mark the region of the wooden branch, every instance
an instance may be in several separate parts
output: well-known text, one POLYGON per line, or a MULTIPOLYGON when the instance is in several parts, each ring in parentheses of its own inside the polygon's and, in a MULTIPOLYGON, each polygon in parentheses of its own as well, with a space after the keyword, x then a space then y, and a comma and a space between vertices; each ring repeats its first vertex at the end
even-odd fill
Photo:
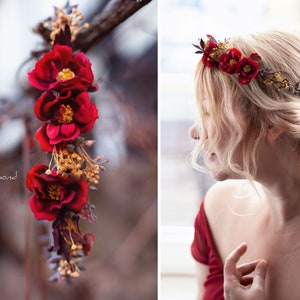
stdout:
MULTIPOLYGON (((130 17, 140 9, 152 1, 153 0, 110 0, 103 10, 96 15, 90 22, 89 20, 90 27, 87 29, 79 33, 76 39, 73 43, 73 50, 80 50, 86 52, 95 44, 112 32, 115 28, 130 17)), ((33 51, 32 54, 33 57, 38 57, 47 51, 51 50, 50 37, 50 30, 44 27, 43 23, 41 21, 33 30, 42 37, 45 43, 44 49, 37 51, 33 51)))
POLYGON ((85 52, 94 44, 105 37, 107 35, 114 29, 144 6, 152 1, 150 0, 111 0, 107 5, 101 13, 95 17, 90 23, 90 27, 85 31, 79 34, 77 38, 74 43, 74 47, 81 50, 85 52))

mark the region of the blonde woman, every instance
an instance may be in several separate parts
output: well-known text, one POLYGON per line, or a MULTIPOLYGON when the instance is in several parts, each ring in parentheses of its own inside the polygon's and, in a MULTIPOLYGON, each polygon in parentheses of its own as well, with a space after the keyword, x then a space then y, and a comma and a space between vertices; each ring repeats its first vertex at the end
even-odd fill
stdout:
POLYGON ((193 154, 193 161, 197 168, 198 159, 204 149, 204 160, 209 171, 218 182, 205 195, 195 221, 195 235, 191 249, 197 265, 197 277, 199 288, 199 299, 248 299, 293 300, 300 299, 300 119, 300 37, 286 32, 273 31, 254 35, 224 40, 220 41, 209 35, 197 45, 197 53, 202 55, 196 71, 196 95, 200 116, 199 121, 190 130, 191 137, 199 142, 193 154))

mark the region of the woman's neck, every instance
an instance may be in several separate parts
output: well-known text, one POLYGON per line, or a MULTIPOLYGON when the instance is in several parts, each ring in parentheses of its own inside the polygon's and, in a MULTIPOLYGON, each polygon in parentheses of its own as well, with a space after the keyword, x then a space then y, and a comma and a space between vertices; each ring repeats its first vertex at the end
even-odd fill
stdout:
POLYGON ((277 176, 273 175, 271 179, 265 180, 259 180, 262 185, 264 192, 266 203, 271 220, 279 226, 283 226, 287 223, 292 221, 296 218, 300 217, 300 172, 295 173, 295 175, 290 174, 286 175, 283 171, 281 174, 277 176))
POLYGON ((274 221, 274 225, 276 224, 280 226, 300 216, 300 159, 299 152, 297 152, 289 140, 284 136, 271 143, 266 142, 261 149, 258 163, 259 169, 255 178, 263 187, 268 212, 270 215, 270 219, 274 221))

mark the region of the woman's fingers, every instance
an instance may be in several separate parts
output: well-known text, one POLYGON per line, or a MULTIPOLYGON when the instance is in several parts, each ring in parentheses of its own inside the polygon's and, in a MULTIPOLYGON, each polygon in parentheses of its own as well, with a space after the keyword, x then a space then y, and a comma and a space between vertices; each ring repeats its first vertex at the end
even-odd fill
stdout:
POLYGON ((260 260, 260 261, 257 265, 254 271, 253 277, 253 281, 252 285, 253 289, 260 289, 260 290, 264 288, 265 278, 266 278, 267 266, 267 261, 263 260, 260 260))
POLYGON ((263 267, 264 267, 264 262, 262 266, 261 265, 262 260, 257 260, 252 262, 246 263, 237 267, 237 274, 239 278, 241 284, 245 286, 251 285, 253 283, 253 279, 256 273, 252 273, 255 271, 256 272, 260 272, 257 274, 262 274, 264 277, 265 273, 265 269, 261 271, 261 267, 263 267))
POLYGON ((267 268, 267 262, 264 260, 258 260, 247 263, 237 266, 237 265, 242 255, 247 251, 247 245, 243 243, 237 247, 230 253, 225 262, 224 269, 224 295, 225 299, 265 299, 265 283, 267 268))
POLYGON ((241 257, 246 251, 247 250, 247 246, 246 243, 242 243, 231 252, 225 261, 224 270, 225 275, 237 277, 237 269, 236 265, 241 257))
POLYGON ((261 260, 258 260, 254 261, 240 265, 237 267, 237 271, 240 272, 241 276, 244 276, 253 272, 255 269, 257 265, 261 260))
POLYGON ((240 284, 246 287, 247 286, 248 286, 252 285, 253 281, 253 276, 245 276, 240 279, 240 284))
POLYGON ((227 258, 227 260, 228 260, 235 263, 236 264, 239 260, 242 255, 246 252, 247 248, 247 246, 245 242, 243 243, 238 246, 231 252, 227 258))
POLYGON ((250 282, 254 275, 246 277, 248 275, 255 271, 256 277, 257 275, 259 279, 260 278, 266 274, 267 263, 265 260, 261 260, 261 259, 250 262, 237 266, 237 264, 243 254, 245 254, 247 247, 246 243, 242 243, 231 252, 227 258, 225 262, 224 269, 225 274, 229 275, 233 275, 240 280, 241 280, 246 283, 250 282), (244 278, 243 280, 241 279, 244 278))

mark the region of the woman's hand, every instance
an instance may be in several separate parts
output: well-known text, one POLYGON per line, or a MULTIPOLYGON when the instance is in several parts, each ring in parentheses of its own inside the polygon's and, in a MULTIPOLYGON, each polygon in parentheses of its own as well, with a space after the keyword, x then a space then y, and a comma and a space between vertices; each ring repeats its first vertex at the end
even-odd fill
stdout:
POLYGON ((247 244, 243 243, 236 248, 230 253, 225 262, 224 269, 224 296, 226 300, 248 300, 246 299, 265 300, 265 281, 267 269, 267 262, 263 259, 244 264, 237 267, 237 264, 242 255, 246 252, 247 248, 247 244))

